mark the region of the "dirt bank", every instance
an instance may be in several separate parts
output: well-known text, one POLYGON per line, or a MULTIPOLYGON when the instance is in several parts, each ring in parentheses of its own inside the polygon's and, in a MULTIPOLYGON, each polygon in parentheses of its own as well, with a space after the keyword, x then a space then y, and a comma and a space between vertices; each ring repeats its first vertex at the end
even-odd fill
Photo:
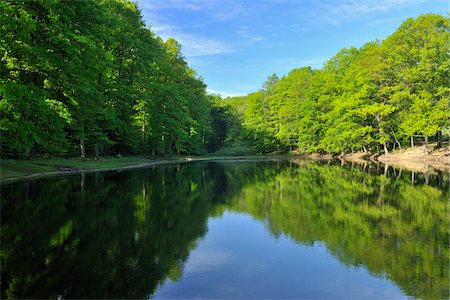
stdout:
POLYGON ((367 152, 358 152, 345 154, 337 156, 333 156, 328 154, 315 154, 317 153, 306 154, 296 151, 291 151, 290 154, 295 157, 298 157, 302 159, 323 160, 329 160, 338 159, 344 162, 353 162, 362 164, 370 162, 381 163, 392 166, 418 172, 427 172, 432 169, 448 172, 450 172, 450 148, 449 146, 438 148, 436 143, 434 144, 430 144, 431 154, 425 155, 425 146, 419 146, 412 148, 408 148, 387 154, 383 154, 378 156, 367 152))
MULTIPOLYGON (((339 159, 346 161, 359 163, 374 162, 380 162, 384 164, 419 172, 426 172, 430 170, 430 168, 442 171, 450 172, 450 147, 445 147, 433 150, 429 155, 425 155, 425 146, 418 146, 420 147, 408 148, 388 154, 383 154, 379 156, 359 152, 340 156, 339 159)), ((433 145, 429 148, 434 149, 436 145, 433 145)))
MULTIPOLYGON (((445 147, 436 149, 436 143, 429 146, 432 151, 429 155, 425 155, 425 146, 420 146, 412 148, 408 148, 387 154, 383 154, 378 156, 368 153, 360 152, 350 153, 331 158, 333 159, 338 159, 342 161, 361 163, 373 162, 377 163, 379 162, 388 165, 419 172, 426 172, 432 169, 443 171, 450 172, 450 147, 445 147)), ((323 160, 331 159, 329 155, 309 154, 303 157, 314 159, 323 160)))
MULTIPOLYGON (((430 167, 439 170, 450 172, 450 149, 448 146, 443 148, 437 149, 433 151, 428 155, 425 154, 425 149, 424 145, 419 147, 409 148, 396 152, 388 154, 384 154, 376 158, 379 161, 385 164, 392 165, 411 170, 421 172, 426 172, 430 167)), ((433 149, 434 147, 430 148, 433 149)))

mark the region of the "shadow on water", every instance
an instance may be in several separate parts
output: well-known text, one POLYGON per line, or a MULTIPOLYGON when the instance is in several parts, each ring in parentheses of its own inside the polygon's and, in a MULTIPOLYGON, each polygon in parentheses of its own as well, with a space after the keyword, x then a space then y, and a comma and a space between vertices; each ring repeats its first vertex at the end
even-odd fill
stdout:
POLYGON ((445 173, 420 174, 381 166, 308 162, 304 161, 257 161, 238 163, 218 163, 208 162, 156 167, 146 169, 118 172, 110 172, 25 181, 2 186, 1 217, 1 298, 54 298, 60 295, 65 298, 147 298, 167 279, 176 280, 182 277, 183 266, 198 240, 206 234, 208 217, 221 216, 225 210, 244 212, 263 222, 273 236, 284 234, 300 244, 311 245, 318 241, 323 242, 331 253, 345 265, 364 266, 374 275, 392 280, 408 295, 423 298, 449 298, 449 175, 445 173))

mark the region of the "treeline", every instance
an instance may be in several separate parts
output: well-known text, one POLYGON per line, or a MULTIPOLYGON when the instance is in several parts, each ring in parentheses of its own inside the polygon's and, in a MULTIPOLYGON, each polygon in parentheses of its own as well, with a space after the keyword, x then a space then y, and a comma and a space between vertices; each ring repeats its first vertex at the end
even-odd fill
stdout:
POLYGON ((434 14, 426 14, 414 19, 408 19, 393 34, 382 41, 369 42, 359 49, 353 48, 343 49, 325 63, 321 70, 314 70, 309 67, 295 69, 280 79, 275 75, 268 77, 261 90, 243 97, 228 98, 222 103, 222 107, 229 115, 222 114, 222 120, 228 121, 225 144, 234 145, 252 145, 255 151, 263 153, 296 149, 301 152, 318 152, 336 154, 356 151, 385 152, 407 145, 414 146, 415 139, 424 143, 428 152, 428 142, 431 137, 441 141, 444 136, 450 136, 449 80, 450 54, 450 35, 449 18, 434 14))
POLYGON ((187 64, 180 51, 181 46, 173 39, 163 41, 146 28, 136 4, 128 0, 75 1, 69 0, 36 0, 30 1, 9 0, 0 2, 0 51, 1 55, 0 72, 0 107, 1 157, 33 157, 38 155, 79 156, 92 156, 141 153, 151 153, 155 155, 166 155, 201 152, 205 146, 208 134, 212 136, 209 124, 211 106, 207 96, 205 84, 187 64))
POLYGON ((296 150, 302 152, 343 153, 357 151, 384 152, 414 143, 418 138, 428 146, 429 137, 439 140, 450 136, 449 105, 450 32, 449 19, 432 13, 405 21, 394 34, 382 41, 370 42, 360 48, 343 49, 316 71, 308 67, 293 70, 280 79, 275 74, 269 77, 260 90, 246 96, 223 99, 206 94, 206 86, 181 54, 181 45, 173 39, 164 41, 146 28, 136 4, 128 0, 75 1, 65 0, 38 0, 28 1, 11 0, 0 2, 1 27, 0 32, 0 157, 71 156, 93 156, 125 154, 150 154, 155 155, 194 154, 217 151, 224 146, 247 149, 241 154, 296 150))

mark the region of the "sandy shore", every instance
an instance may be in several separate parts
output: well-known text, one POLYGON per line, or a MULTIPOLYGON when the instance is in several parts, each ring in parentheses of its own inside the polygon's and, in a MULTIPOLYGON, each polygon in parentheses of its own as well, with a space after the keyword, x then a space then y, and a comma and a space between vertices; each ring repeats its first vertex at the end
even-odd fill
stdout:
MULTIPOLYGON (((428 155, 425 154, 425 149, 424 145, 419 147, 409 148, 399 151, 387 154, 383 154, 379 156, 375 156, 365 153, 359 153, 347 154, 339 158, 348 161, 353 161, 359 163, 363 163, 368 161, 379 162, 391 166, 393 166, 419 172, 427 172, 431 168, 443 171, 450 172, 450 148, 446 147, 434 150, 428 155)), ((433 149, 434 144, 429 148, 433 149)))
POLYGON ((426 172, 430 167, 434 169, 450 172, 450 148, 448 147, 442 148, 435 150, 428 155, 425 154, 425 150, 423 146, 419 147, 411 148, 397 152, 386 155, 382 155, 377 158, 377 160, 385 164, 394 165, 399 167, 403 167, 410 170, 421 172, 426 172))

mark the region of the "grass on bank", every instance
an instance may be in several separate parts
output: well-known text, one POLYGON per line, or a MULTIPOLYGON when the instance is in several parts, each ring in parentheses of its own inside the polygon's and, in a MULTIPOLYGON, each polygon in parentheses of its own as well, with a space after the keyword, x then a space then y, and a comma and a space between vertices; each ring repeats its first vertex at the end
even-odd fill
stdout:
POLYGON ((92 170, 102 170, 115 169, 130 166, 135 166, 154 162, 165 161, 171 161, 184 162, 191 161, 195 156, 194 160, 225 159, 231 157, 243 156, 248 157, 259 157, 253 148, 244 146, 234 146, 225 148, 213 153, 203 153, 193 156, 177 155, 161 158, 152 158, 135 156, 115 157, 103 157, 99 160, 95 160, 91 158, 84 160, 77 158, 36 158, 31 160, 17 159, 4 159, 0 160, 0 181, 9 182, 9 181, 24 178, 30 175, 45 175, 46 173, 87 171, 92 170))
POLYGON ((90 170, 97 169, 111 169, 134 165, 144 164, 150 161, 148 158, 140 157, 113 157, 109 158, 103 158, 99 160, 88 159, 82 160, 79 158, 44 158, 29 160, 24 160, 2 159, 0 162, 0 179, 3 180, 13 178, 18 178, 33 174, 40 173, 70 171, 90 170))

